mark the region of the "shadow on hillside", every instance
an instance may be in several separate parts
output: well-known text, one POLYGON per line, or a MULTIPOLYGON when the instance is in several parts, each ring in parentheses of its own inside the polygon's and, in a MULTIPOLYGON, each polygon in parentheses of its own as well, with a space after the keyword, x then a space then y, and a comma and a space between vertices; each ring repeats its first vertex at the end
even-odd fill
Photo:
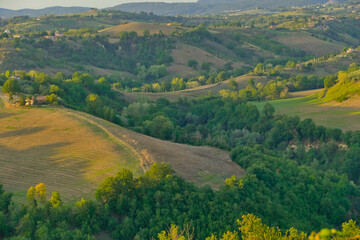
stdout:
POLYGON ((37 133, 46 129, 46 127, 30 127, 26 128, 18 129, 1 133, 0 134, 0 138, 13 137, 28 135, 32 134, 37 133))
POLYGON ((17 114, 14 113, 10 113, 4 112, 6 113, 0 112, 0 119, 11 117, 12 116, 17 114))
POLYGON ((82 186, 77 186, 84 181, 82 174, 90 164, 86 161, 69 155, 64 155, 62 148, 67 147, 72 144, 68 142, 59 142, 57 143, 39 145, 21 150, 1 145, 0 146, 0 183, 6 188, 15 191, 26 191, 30 186, 34 186, 39 183, 44 183, 47 187, 49 192, 54 191, 59 191, 66 196, 64 197, 71 200, 80 196, 84 193, 91 190, 87 189, 88 185, 82 186))

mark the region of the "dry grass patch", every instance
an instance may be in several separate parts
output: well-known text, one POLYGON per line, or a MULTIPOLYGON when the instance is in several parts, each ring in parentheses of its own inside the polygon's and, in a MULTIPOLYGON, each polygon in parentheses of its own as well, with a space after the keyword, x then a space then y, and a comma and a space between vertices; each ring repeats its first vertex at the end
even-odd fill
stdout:
POLYGON ((277 41, 291 48, 295 48, 304 50, 308 54, 313 54, 318 57, 323 56, 331 52, 337 52, 342 50, 345 46, 338 43, 333 43, 319 39, 310 35, 309 33, 303 32, 289 32, 286 34, 279 35, 273 38, 273 40, 277 41))
POLYGON ((202 63, 207 62, 212 63, 215 68, 221 68, 225 65, 226 61, 206 51, 194 46, 188 44, 177 42, 176 44, 176 48, 172 50, 171 55, 173 57, 174 61, 171 66, 168 67, 168 71, 173 74, 178 74, 185 77, 192 76, 196 75, 198 71, 194 70, 188 66, 188 61, 194 59, 199 63, 199 68, 202 63))
POLYGON ((148 168, 154 161, 159 162, 169 163, 178 175, 199 185, 203 185, 208 184, 214 188, 216 188, 223 184, 225 179, 231 176, 241 176, 245 173, 239 166, 231 161, 228 152, 216 148, 208 147, 201 147, 175 143, 154 138, 140 134, 118 126, 101 119, 79 112, 76 114, 84 116, 88 119, 103 127, 115 137, 124 141, 138 152, 140 161, 143 167, 148 168))
POLYGON ((323 89, 315 89, 313 90, 308 90, 304 91, 292 92, 290 94, 290 98, 296 98, 305 97, 316 94, 323 91, 323 89))

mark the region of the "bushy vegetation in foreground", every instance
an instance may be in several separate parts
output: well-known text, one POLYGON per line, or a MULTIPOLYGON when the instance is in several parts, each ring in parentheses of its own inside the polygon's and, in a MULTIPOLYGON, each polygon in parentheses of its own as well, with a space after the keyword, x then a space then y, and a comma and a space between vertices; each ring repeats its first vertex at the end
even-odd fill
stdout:
MULTIPOLYGON (((261 167, 253 166, 243 179, 229 178, 220 190, 215 192, 208 187, 199 188, 175 175, 170 167, 157 162, 143 175, 136 177, 128 170, 122 170, 114 177, 107 178, 96 192, 95 200, 82 199, 74 204, 63 204, 59 193, 53 192, 49 199, 46 194, 46 186, 42 184, 29 188, 27 195, 27 203, 20 206, 15 205, 11 200, 11 194, 4 192, 1 188, 0 236, 12 239, 93 239, 93 236, 102 231, 110 232, 114 239, 150 239, 157 236, 161 239, 179 239, 170 237, 162 231, 174 224, 190 232, 194 239, 218 239, 214 236, 223 236, 223 239, 236 239, 240 236, 244 239, 269 239, 264 236, 272 236, 272 239, 305 239, 307 235, 296 231, 291 225, 301 229, 318 230, 324 227, 339 227, 345 219, 338 210, 339 207, 346 211, 346 198, 355 188, 333 174, 323 175, 311 170, 284 162, 284 168, 293 169, 292 173, 282 173, 283 168, 271 174, 271 168, 261 167), (291 228, 288 232, 268 227, 253 215, 261 216, 264 222, 274 227, 279 226, 283 229, 291 228), (282 188, 284 200, 279 202, 274 191, 277 188, 282 188), (294 178, 293 182, 287 184, 284 179, 294 178), (270 179, 273 174, 272 182, 266 181, 265 177, 270 179), (241 234, 236 232, 239 223, 241 234), (324 193, 320 188, 326 189, 329 193, 324 193), (334 204, 332 208, 325 204, 334 204), (243 215, 242 220, 235 221, 243 215)), ((343 232, 339 232, 337 236, 355 236, 360 231, 353 220, 343 225, 343 232)))
MULTIPOLYGON (((337 177, 333 174, 321 174, 305 167, 299 167, 294 164, 277 159, 279 170, 272 171, 268 164, 259 165, 260 160, 250 167, 245 177, 241 179, 231 178, 226 180, 225 185, 215 192, 208 187, 199 188, 175 175, 169 166, 156 162, 144 175, 135 178, 129 170, 122 170, 114 177, 107 178, 96 192, 95 200, 82 199, 73 204, 63 204, 59 192, 53 192, 49 199, 46 194, 46 186, 42 183, 29 189, 27 195, 27 203, 20 206, 14 204, 11 200, 11 194, 0 190, 0 236, 12 239, 96 239, 92 237, 101 231, 109 232, 114 239, 150 239, 157 236, 161 239, 186 239, 184 238, 173 238, 178 228, 172 226, 169 237, 163 230, 174 224, 189 232, 194 239, 216 239, 220 235, 224 239, 239 239, 239 235, 244 239, 279 239, 305 239, 307 234, 298 232, 292 226, 302 229, 315 229, 339 227, 345 219, 342 214, 349 206, 346 197, 356 190, 341 177, 337 177), (292 228, 287 231, 268 227, 249 212, 262 217, 263 221, 273 227, 279 226, 283 229, 292 228), (280 188, 282 196, 278 196, 275 190, 280 188), (282 164, 288 171, 283 170, 278 164, 282 164), (236 231, 240 224, 240 234, 236 231), (241 220, 235 221, 244 214, 241 220)), ((343 224, 343 232, 336 232, 339 237, 355 236, 360 230, 353 221, 343 224)))

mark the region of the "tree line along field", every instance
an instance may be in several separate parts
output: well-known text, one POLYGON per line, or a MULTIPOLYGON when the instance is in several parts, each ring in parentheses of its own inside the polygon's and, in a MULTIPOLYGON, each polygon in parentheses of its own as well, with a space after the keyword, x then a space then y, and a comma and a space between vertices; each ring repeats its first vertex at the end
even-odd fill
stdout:
MULTIPOLYGON (((209 85, 201 86, 190 89, 178 91, 169 92, 161 93, 148 93, 140 92, 142 93, 132 92, 121 92, 124 96, 124 98, 129 102, 133 102, 143 97, 153 101, 160 98, 165 98, 171 101, 175 101, 181 98, 186 98, 191 99, 204 96, 210 95, 217 96, 221 90, 231 89, 231 86, 229 85, 230 79, 217 83, 209 85)), ((257 83, 266 83, 268 80, 264 77, 244 75, 234 78, 234 80, 238 85, 239 88, 245 88, 251 78, 257 83)))

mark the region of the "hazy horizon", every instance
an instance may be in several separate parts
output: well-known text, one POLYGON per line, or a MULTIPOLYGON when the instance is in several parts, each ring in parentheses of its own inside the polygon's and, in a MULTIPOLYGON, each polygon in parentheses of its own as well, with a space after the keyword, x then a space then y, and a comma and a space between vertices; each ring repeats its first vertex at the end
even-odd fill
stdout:
POLYGON ((0 8, 4 8, 9 9, 16 10, 28 8, 33 9, 39 9, 56 6, 71 7, 88 7, 103 8, 112 7, 121 4, 125 3, 140 2, 196 2, 196 0, 108 0, 104 1, 82 0, 38 0, 34 1, 22 0, 0 0, 0 8))

